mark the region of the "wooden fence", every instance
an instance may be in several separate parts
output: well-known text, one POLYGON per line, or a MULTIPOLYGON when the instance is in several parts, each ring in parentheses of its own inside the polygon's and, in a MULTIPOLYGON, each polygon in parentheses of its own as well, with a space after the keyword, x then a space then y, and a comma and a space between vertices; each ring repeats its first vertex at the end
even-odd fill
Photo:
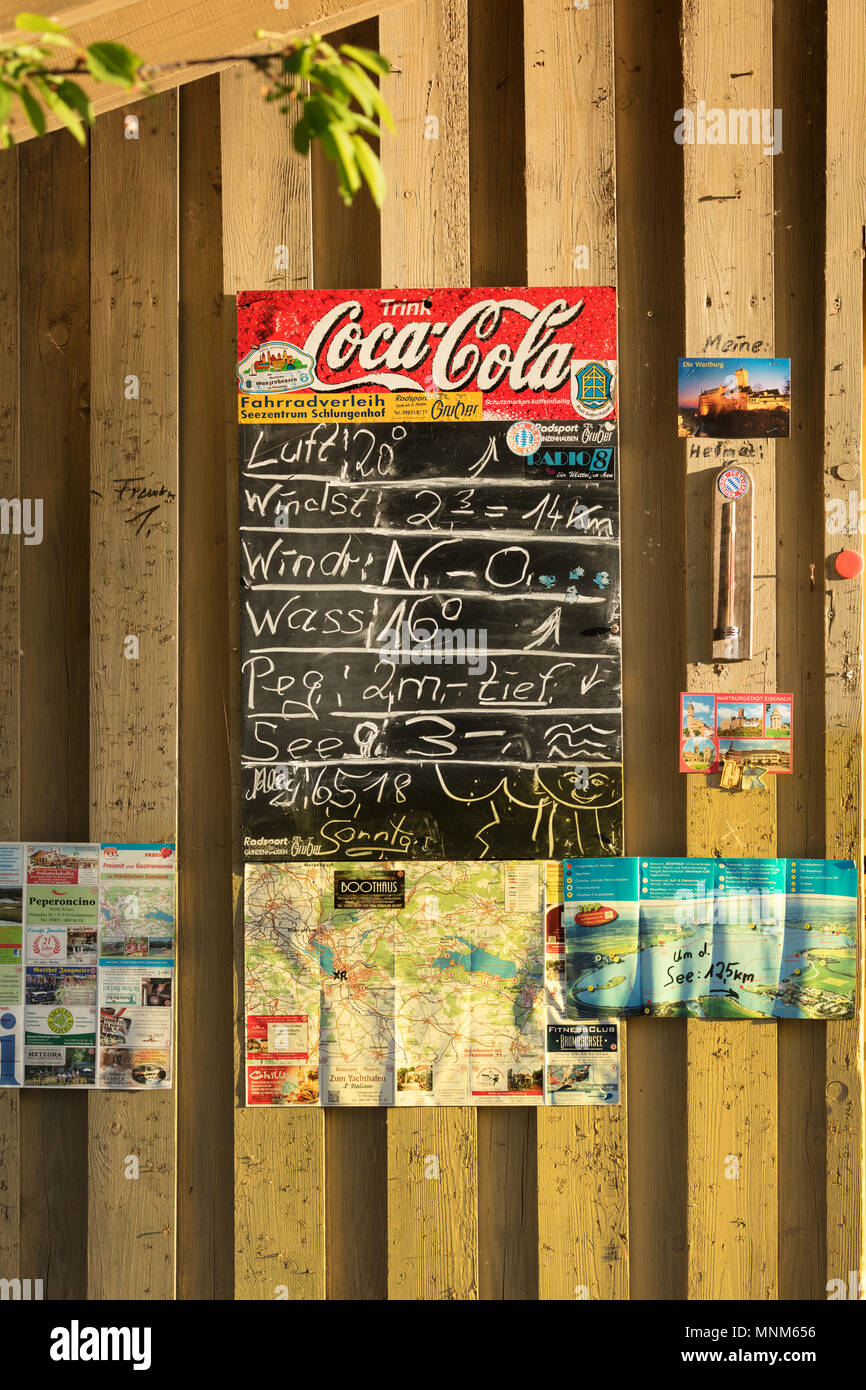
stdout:
POLYGON ((0 838, 171 838, 177 828, 180 867, 177 1083, 171 1094, 0 1093, 0 1277, 43 1278, 46 1298, 825 1299, 827 1281, 862 1268, 862 1078, 859 1024, 628 1022, 625 1101, 619 1108, 267 1112, 238 1107, 239 933, 237 504, 232 295, 241 288, 617 283, 619 296, 626 846, 627 852, 861 857, 861 584, 833 579, 831 558, 845 539, 825 533, 824 497, 859 500, 866 148, 866 0, 586 0, 440 0, 342 5, 324 0, 304 13, 383 50, 397 69, 386 88, 399 133, 383 143, 389 191, 381 216, 364 200, 344 211, 329 166, 294 155, 285 118, 260 99, 256 74, 239 65, 100 115, 87 152, 59 132, 0 155, 0 496, 44 499, 44 542, 34 547, 0 535, 0 838), (677 772, 673 737, 677 692, 730 680, 706 662, 709 466, 676 440, 675 361, 731 337, 793 358, 793 434, 754 464, 757 504, 755 659, 735 672, 736 689, 793 691, 797 713, 796 771, 764 794, 726 798, 677 772), (676 144, 675 112, 696 106, 782 110, 783 148, 774 158, 757 145, 676 144), (124 138, 124 110, 140 115, 139 139, 124 138), (440 1180, 424 1181, 426 1154, 438 1155, 440 1180), (124 637, 139 637, 139 660, 124 659, 124 637), (128 1154, 140 1156, 139 1179, 126 1177, 128 1154))

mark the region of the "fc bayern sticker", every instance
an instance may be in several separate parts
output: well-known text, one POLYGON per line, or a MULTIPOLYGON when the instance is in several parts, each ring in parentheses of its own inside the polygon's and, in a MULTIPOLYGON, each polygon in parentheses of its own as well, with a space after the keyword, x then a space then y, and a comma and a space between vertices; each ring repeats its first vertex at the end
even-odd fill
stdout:
POLYGON ((750 483, 748 474, 740 468, 733 467, 724 470, 719 476, 717 484, 720 493, 729 500, 736 500, 742 498, 749 491, 750 483))
POLYGON ((538 449, 542 441, 542 432, 538 425, 527 421, 519 421, 510 427, 506 436, 508 446, 512 453, 524 457, 531 455, 538 449))
POLYGON ((596 420, 608 418, 613 414, 616 376, 616 360, 579 360, 573 362, 571 368, 571 404, 576 415, 581 419, 596 420))

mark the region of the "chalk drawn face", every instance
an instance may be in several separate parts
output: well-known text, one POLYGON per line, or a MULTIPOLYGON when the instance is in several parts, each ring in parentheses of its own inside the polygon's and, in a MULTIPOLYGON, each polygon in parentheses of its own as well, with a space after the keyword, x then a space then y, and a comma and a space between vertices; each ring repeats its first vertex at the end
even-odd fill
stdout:
POLYGON ((574 769, 551 770, 546 769, 538 774, 538 781, 545 792, 560 806, 577 809, 607 809, 618 805, 622 799, 621 772, 619 768, 613 769, 589 767, 587 777, 574 769))

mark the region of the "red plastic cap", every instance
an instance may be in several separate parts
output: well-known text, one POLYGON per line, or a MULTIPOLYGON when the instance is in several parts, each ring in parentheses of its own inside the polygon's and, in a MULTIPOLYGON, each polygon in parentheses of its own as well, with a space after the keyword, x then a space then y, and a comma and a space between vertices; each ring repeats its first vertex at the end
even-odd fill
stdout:
POLYGON ((844 549, 836 556, 835 565, 837 573, 844 578, 853 578, 859 576, 864 570, 864 560, 861 553, 850 550, 844 549))

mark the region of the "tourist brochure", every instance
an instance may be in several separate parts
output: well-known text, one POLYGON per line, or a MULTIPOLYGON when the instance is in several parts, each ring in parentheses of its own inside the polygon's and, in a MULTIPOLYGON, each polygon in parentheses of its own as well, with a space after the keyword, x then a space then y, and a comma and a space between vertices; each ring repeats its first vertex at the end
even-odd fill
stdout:
POLYGON ((680 695, 679 768, 682 773, 710 773, 724 770, 726 764, 737 769, 746 788, 751 777, 759 778, 765 773, 790 773, 792 769, 792 694, 740 694, 704 692, 685 692, 680 695))
POLYGON ((173 844, 0 844, 0 1086, 76 1089, 101 1088, 138 1090, 170 1087, 173 1026, 173 978, 175 911, 175 856, 173 844))
POLYGON ((564 924, 566 1015, 569 1019, 613 1014, 725 1019, 768 1018, 835 1020, 853 1017, 856 970, 857 872, 853 861, 792 859, 632 858, 566 860, 564 867, 564 924))

